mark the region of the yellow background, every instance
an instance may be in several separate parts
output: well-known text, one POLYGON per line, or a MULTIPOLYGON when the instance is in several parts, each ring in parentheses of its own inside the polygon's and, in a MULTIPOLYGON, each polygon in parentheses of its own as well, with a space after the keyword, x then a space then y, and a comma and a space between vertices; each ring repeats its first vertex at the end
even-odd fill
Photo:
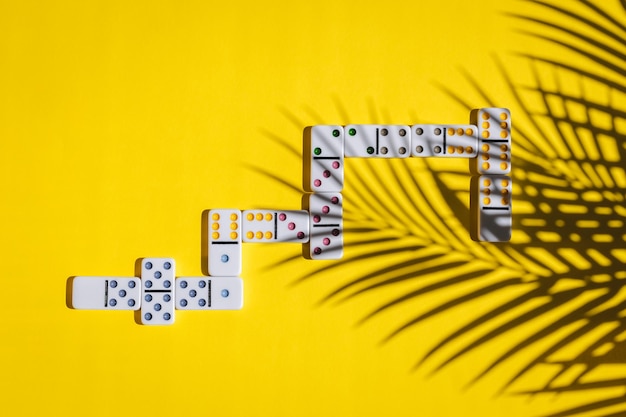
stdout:
MULTIPOLYGON (((281 142, 299 150, 304 126, 323 123, 466 123, 470 115, 441 90, 442 85, 462 95, 466 93, 476 107, 484 106, 463 74, 468 73, 497 94, 502 83, 493 57, 507 63, 512 51, 530 52, 551 47, 515 30, 520 24, 502 13, 531 7, 522 2, 444 0, 435 2, 384 1, 246 2, 109 1, 68 2, 2 1, 0 16, 0 156, 3 318, 0 322, 0 408, 2 415, 114 415, 317 416, 528 416, 548 413, 584 402, 594 393, 536 397, 497 394, 512 371, 507 364, 473 385, 469 382, 486 367, 481 349, 430 377, 428 366, 414 370, 415 361, 446 333, 446 323, 463 317, 463 311, 437 318, 404 336, 380 343, 401 319, 392 312, 359 327, 358 321, 379 304, 376 293, 339 304, 319 302, 342 281, 341 270, 322 273, 297 285, 297 277, 319 265, 307 260, 275 266, 283 257, 300 253, 298 246, 245 245, 243 252, 244 309, 232 312, 177 312, 175 325, 155 327, 136 325, 131 312, 74 311, 66 307, 66 281, 73 275, 131 276, 136 259, 147 256, 175 257, 178 276, 202 275, 202 211, 216 207, 300 209, 300 194, 258 171, 257 167, 299 186, 302 164, 281 142)), ((511 103, 503 89, 500 106, 511 103)), ((349 187, 351 162, 347 163, 346 176, 349 187)), ((346 257, 354 253, 346 241, 346 257)))

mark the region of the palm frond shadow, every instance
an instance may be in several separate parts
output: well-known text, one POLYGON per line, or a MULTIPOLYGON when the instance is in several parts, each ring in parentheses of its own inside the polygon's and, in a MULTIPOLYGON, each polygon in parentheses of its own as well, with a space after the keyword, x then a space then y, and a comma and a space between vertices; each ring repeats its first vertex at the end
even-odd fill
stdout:
MULTIPOLYGON (((623 78, 626 66, 626 13, 617 17, 591 1, 564 3, 534 0, 536 15, 508 14, 524 23, 530 35, 553 43, 587 60, 584 66, 531 54, 522 54, 529 76, 524 84, 518 83, 500 60, 494 58, 513 101, 514 128, 513 155, 514 236, 510 243, 495 244, 474 242, 469 237, 468 170, 456 164, 443 165, 420 159, 379 161, 359 160, 350 165, 344 190, 346 258, 338 262, 312 266, 293 282, 296 286, 323 274, 339 270, 345 278, 319 302, 345 303, 373 292, 387 297, 359 320, 362 325, 391 311, 404 311, 408 318, 389 332, 384 342, 408 335, 428 320, 488 302, 489 309, 477 309, 432 346, 416 362, 415 369, 432 362, 435 373, 488 344, 509 340, 506 349, 485 359, 485 368, 468 383, 473 384, 504 363, 519 365, 501 389, 520 394, 561 393, 626 386, 625 378, 603 378, 598 372, 607 366, 626 365, 626 298, 621 290, 626 280, 626 169, 626 83, 623 78), (539 366, 553 368, 552 378, 535 382, 537 389, 516 390, 514 386, 539 366), (550 20, 544 9, 559 14, 562 20, 550 20), (367 272, 351 272, 354 266, 368 264, 367 272), (440 300, 434 305, 423 302, 429 299, 440 300)), ((475 92, 473 100, 440 86, 452 101, 466 110, 505 104, 467 72, 467 83, 475 92)), ((625 400, 621 395, 565 410, 545 417, 574 416, 593 411, 611 413, 625 400)), ((334 97, 340 124, 353 123, 344 104, 334 97)), ((367 107, 372 123, 383 113, 370 100, 367 107)), ((296 257, 288 257, 270 267, 298 261, 296 257)), ((278 144, 292 141, 271 136, 278 144)), ((625 405, 614 415, 626 415, 625 405)), ((271 171, 257 170, 271 177, 271 171)))

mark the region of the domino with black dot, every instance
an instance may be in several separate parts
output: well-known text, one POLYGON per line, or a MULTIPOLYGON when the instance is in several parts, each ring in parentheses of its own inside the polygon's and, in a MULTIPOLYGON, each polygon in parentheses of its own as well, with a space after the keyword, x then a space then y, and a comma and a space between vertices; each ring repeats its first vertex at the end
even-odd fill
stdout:
POLYGON ((477 148, 478 142, 476 126, 470 125, 447 125, 421 124, 412 126, 411 138, 412 142, 411 149, 411 155, 414 157, 435 157, 458 158, 475 158, 477 154, 477 148))
POLYGON ((510 176, 494 175, 482 175, 472 180, 476 181, 477 201, 477 228, 478 240, 492 242, 505 242, 511 240, 512 228, 512 182, 510 176))
POLYGON ((303 160, 304 164, 303 187, 305 191, 314 192, 326 192, 341 191, 344 183, 344 130, 342 126, 334 125, 316 125, 305 127, 303 135, 303 160))
POLYGON ((180 277, 176 279, 176 309, 183 310, 240 310, 243 306, 243 280, 239 277, 180 277))
POLYGON ((141 264, 142 297, 141 312, 141 323, 145 325, 169 325, 174 323, 175 279, 175 261, 171 258, 143 258, 141 264))
POLYGON ((72 307, 76 309, 95 310, 138 310, 141 306, 141 282, 139 278, 133 277, 103 277, 80 276, 72 278, 72 307))
POLYGON ((505 108, 483 108, 472 110, 470 116, 470 123, 477 127, 478 139, 478 151, 476 159, 470 165, 472 173, 482 175, 502 175, 509 174, 511 170, 511 118, 510 111, 505 108))
POLYGON ((411 140, 411 128, 407 125, 382 125, 352 124, 344 127, 345 141, 345 157, 376 158, 405 158, 410 156, 411 140))
POLYGON ((333 259, 339 259, 343 257, 343 205, 341 193, 314 193, 306 195, 303 200, 303 208, 309 212, 309 221, 310 227, 309 238, 309 242, 303 245, 303 256, 308 259, 316 260, 333 259))
POLYGON ((236 209, 213 209, 209 211, 208 229, 208 271, 210 276, 237 276, 241 275, 242 265, 242 244, 241 211, 236 209))
POLYGON ((303 210, 243 210, 242 217, 243 242, 250 243, 306 243, 309 239, 309 213, 303 210))

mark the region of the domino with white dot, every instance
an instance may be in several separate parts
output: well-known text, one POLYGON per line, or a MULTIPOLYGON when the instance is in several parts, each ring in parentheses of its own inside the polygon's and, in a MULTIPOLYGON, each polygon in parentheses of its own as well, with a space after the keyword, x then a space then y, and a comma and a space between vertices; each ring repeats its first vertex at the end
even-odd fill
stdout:
POLYGON ((303 187, 305 191, 314 192, 326 192, 341 191, 344 183, 344 130, 342 126, 334 125, 316 125, 316 126, 305 127, 303 137, 303 160, 304 164, 303 187))
POLYGON ((477 148, 478 142, 476 126, 470 125, 447 125, 421 124, 412 126, 411 137, 412 142, 411 149, 411 155, 414 157, 435 157, 458 158, 475 158, 477 155, 477 148))
POLYGON ((174 323, 175 279, 175 261, 171 258, 143 258, 141 264, 142 297, 141 312, 141 323, 145 325, 169 325, 174 323))
POLYGON ((309 239, 309 213, 302 210, 243 210, 242 217, 243 242, 250 243, 306 243, 309 239))
POLYGON ((511 118, 510 111, 505 108, 481 108, 472 111, 470 117, 471 124, 476 125, 478 132, 478 153, 474 163, 470 165, 473 174, 502 175, 509 174, 511 170, 511 118))
POLYGON ((309 242, 303 246, 303 254, 305 258, 314 260, 333 259, 340 259, 343 255, 343 206, 341 193, 315 193, 306 195, 303 201, 305 210, 309 212, 310 232, 309 242))
POLYGON ((180 277, 176 279, 176 309, 183 310, 240 310, 243 306, 243 280, 239 277, 180 277))
POLYGON ((141 306, 141 282, 139 278, 133 277, 102 277, 81 276, 72 278, 72 307, 76 309, 95 310, 138 310, 141 306))
POLYGON ((236 209, 213 209, 209 211, 208 228, 208 271, 210 276, 240 276, 242 268, 242 244, 241 211, 236 209))
POLYGON ((366 125, 352 124, 344 127, 345 141, 345 157, 376 158, 405 158, 410 156, 411 140, 411 128, 407 125, 366 125))
POLYGON ((480 241, 497 242, 505 242, 511 240, 512 228, 512 182, 510 177, 498 175, 492 176, 483 175, 476 178, 477 202, 478 202, 477 225, 478 238, 480 241))

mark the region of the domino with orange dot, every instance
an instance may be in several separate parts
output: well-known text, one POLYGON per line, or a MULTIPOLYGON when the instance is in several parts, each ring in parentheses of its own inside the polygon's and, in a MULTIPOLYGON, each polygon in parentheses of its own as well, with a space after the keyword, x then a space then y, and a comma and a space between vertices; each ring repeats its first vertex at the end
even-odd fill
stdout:
POLYGON ((376 158, 406 158, 410 156, 411 138, 411 131, 409 125, 382 125, 352 124, 344 127, 345 141, 345 157, 376 158))
POLYGON ((478 239, 482 241, 495 242, 504 242, 511 240, 512 224, 512 182, 510 177, 499 175, 494 176, 490 175, 482 175, 477 178, 478 205, 477 222, 477 231, 478 239))
POLYGON ((243 232, 242 240, 246 243, 305 243, 309 241, 309 212, 301 210, 243 210, 242 228, 243 232))
POLYGON ((475 161, 470 166, 473 174, 477 174, 500 175, 509 174, 511 170, 511 118, 510 111, 505 108, 481 108, 472 111, 470 117, 470 123, 476 126, 478 131, 478 153, 475 161))
POLYGON ((305 191, 316 192, 326 192, 341 191, 344 183, 344 130, 342 126, 334 125, 317 125, 304 128, 303 153, 304 170, 303 181, 303 187, 305 191))
POLYGON ((475 158, 477 154, 478 139, 476 126, 472 125, 445 125, 421 124, 411 126, 411 156, 416 157, 436 157, 459 158, 475 158))
POLYGON ((241 275, 242 264, 241 260, 242 256, 242 242, 241 211, 236 209, 213 209, 209 211, 208 220, 208 267, 209 275, 214 276, 237 276, 241 275))

